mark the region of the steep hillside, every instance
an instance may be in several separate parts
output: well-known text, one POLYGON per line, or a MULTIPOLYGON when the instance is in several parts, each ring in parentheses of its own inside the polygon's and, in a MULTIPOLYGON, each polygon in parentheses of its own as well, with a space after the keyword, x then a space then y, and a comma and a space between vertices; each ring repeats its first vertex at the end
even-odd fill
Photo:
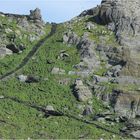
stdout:
POLYGON ((42 20, 39 8, 32 11, 30 11, 30 15, 17 15, 0 13, 0 91, 0 138, 4 138, 17 139, 21 138, 42 139, 117 139, 140 138, 140 122, 139 118, 140 114, 140 91, 139 44, 139 27, 137 17, 139 20, 138 13, 134 8, 139 7, 139 1, 130 0, 125 6, 125 0, 121 2, 114 0, 103 0, 100 6, 83 12, 78 16, 67 22, 61 24, 49 23, 45 24, 42 20), (131 6, 133 8, 127 8, 131 6))

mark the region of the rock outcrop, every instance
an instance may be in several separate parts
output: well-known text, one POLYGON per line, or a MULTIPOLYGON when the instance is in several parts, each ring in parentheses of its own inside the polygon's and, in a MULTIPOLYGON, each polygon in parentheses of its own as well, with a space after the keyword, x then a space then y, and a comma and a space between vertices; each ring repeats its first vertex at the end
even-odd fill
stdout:
POLYGON ((124 56, 126 55, 127 59, 127 64, 123 70, 123 74, 131 76, 139 76, 140 63, 139 50, 140 40, 139 42, 140 36, 140 17, 139 13, 140 5, 140 1, 138 0, 128 0, 130 1, 122 0, 103 0, 101 4, 100 10, 98 16, 100 20, 101 23, 109 26, 113 26, 110 28, 112 28, 116 35, 116 37, 119 43, 124 46, 124 56), (126 54, 126 48, 129 53, 128 55, 128 53, 126 54))
MULTIPOLYGON (((98 23, 99 24, 106 25, 108 28, 109 29, 115 32, 116 38, 123 50, 121 51, 122 55, 126 61, 126 64, 122 71, 122 75, 128 76, 132 76, 139 77, 140 61, 139 53, 140 53, 139 49, 140 41, 140 14, 139 16, 140 8, 140 1, 138 0, 102 0, 101 5, 100 5, 95 8, 93 8, 83 12, 80 16, 84 16, 88 15, 93 16, 94 21, 98 23)), ((121 53, 116 52, 115 53, 113 49, 114 57, 117 58, 121 59, 123 58, 117 55, 121 53)), ((110 51, 108 54, 111 55, 110 51)))
POLYGON ((41 12, 39 8, 34 9, 36 10, 30 10, 30 16, 29 14, 30 19, 35 20, 43 21, 42 20, 41 12))
POLYGON ((124 32, 130 34, 136 35, 139 34, 140 29, 139 22, 140 17, 139 14, 140 1, 138 0, 128 0, 130 1, 124 0, 102 0, 102 2, 100 8, 99 14, 98 14, 100 19, 103 24, 108 24, 113 23, 115 24, 115 28, 118 34, 119 33, 124 32))
POLYGON ((88 38, 88 37, 83 36, 80 41, 78 45, 77 46, 78 49, 80 53, 81 59, 87 66, 88 70, 91 71, 100 65, 100 62, 94 49, 95 47, 94 41, 92 41, 89 39, 88 38))
POLYGON ((4 47, 1 47, 0 50, 0 58, 3 58, 4 56, 13 54, 14 53, 10 50, 4 47))
POLYGON ((62 70, 64 69, 54 67, 51 72, 51 74, 57 74, 62 75, 66 74, 65 70, 62 70))
MULTIPOLYGON (((99 58, 98 58, 96 53, 95 50, 95 45, 94 41, 93 41, 89 39, 87 34, 86 33, 81 37, 80 37, 75 33, 70 31, 66 33, 63 36, 63 43, 67 44, 68 45, 76 45, 77 48, 80 53, 81 61, 81 63, 76 66, 75 68, 78 67, 76 68, 80 67, 80 64, 82 63, 83 66, 81 68, 83 67, 84 68, 80 70, 82 71, 86 71, 85 70, 89 72, 92 72, 94 67, 95 68, 98 67, 100 64, 99 58)), ((91 24, 90 25, 91 27, 91 24)))
POLYGON ((115 112, 121 116, 125 117, 129 119, 131 118, 135 118, 136 116, 140 116, 140 108, 139 110, 140 104, 140 93, 135 91, 132 91, 128 93, 126 93, 122 91, 123 92, 114 91, 113 94, 112 94, 110 99, 113 107, 114 107, 115 112))
POLYGON ((78 44, 80 40, 80 37, 79 39, 78 35, 71 31, 67 32, 63 35, 63 43, 65 43, 71 45, 78 45, 78 44))
POLYGON ((77 79, 75 82, 74 88, 73 92, 74 90, 74 95, 76 96, 79 101, 84 102, 88 101, 88 100, 92 99, 92 93, 89 89, 88 86, 84 85, 82 81, 83 80, 77 79))
POLYGON ((92 16, 92 15, 96 16, 99 12, 99 6, 98 6, 94 8, 92 8, 88 10, 83 11, 79 16, 80 17, 87 16, 88 15, 92 16))
POLYGON ((139 139, 140 139, 140 130, 136 130, 136 131, 131 132, 131 134, 134 138, 139 139))
POLYGON ((20 75, 17 77, 20 82, 32 83, 36 83, 39 82, 40 78, 39 80, 39 77, 34 76, 20 75))
POLYGON ((14 53, 19 53, 20 51, 19 47, 18 49, 17 46, 13 44, 10 44, 5 47, 10 50, 14 53))

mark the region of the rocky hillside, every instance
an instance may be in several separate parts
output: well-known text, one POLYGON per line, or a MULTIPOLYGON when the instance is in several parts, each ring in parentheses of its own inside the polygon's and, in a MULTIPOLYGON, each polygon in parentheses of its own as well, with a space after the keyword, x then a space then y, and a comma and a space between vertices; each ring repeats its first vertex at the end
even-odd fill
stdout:
POLYGON ((42 19, 39 8, 30 11, 30 15, 19 15, 0 13, 0 76, 0 138, 10 138, 55 139, 140 139, 140 57, 139 46, 140 28, 139 23, 140 19, 139 14, 140 2, 137 0, 102 0, 101 5, 83 12, 78 16, 67 22, 59 24, 45 24, 42 19))
POLYGON ((19 53, 23 51, 29 44, 36 40, 39 40, 40 36, 44 35, 45 33, 45 29, 44 31, 45 25, 41 17, 40 10, 38 9, 33 10, 35 11, 30 10, 30 15, 24 15, 6 14, 1 12, 0 15, 0 56, 2 57, 6 55, 9 55, 13 53, 19 53))

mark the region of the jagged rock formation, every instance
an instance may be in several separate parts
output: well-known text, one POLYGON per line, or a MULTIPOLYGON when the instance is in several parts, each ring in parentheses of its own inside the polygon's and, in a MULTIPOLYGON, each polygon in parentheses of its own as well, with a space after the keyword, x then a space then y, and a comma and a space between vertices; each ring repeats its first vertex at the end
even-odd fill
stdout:
POLYGON ((140 76, 139 73, 140 66, 139 61, 140 60, 139 53, 139 47, 140 41, 139 43, 140 35, 140 25, 139 27, 140 21, 140 17, 139 13, 140 1, 138 0, 128 0, 130 1, 122 0, 103 0, 101 5, 99 14, 98 15, 102 23, 112 27, 110 28, 114 28, 115 34, 116 32, 116 37, 118 41, 121 45, 126 46, 129 52, 129 55, 127 55, 127 64, 125 68, 123 70, 123 74, 125 75, 140 76))
POLYGON ((41 12, 39 8, 34 9, 36 10, 30 10, 30 16, 29 14, 30 19, 35 20, 42 21, 42 19, 41 12))
POLYGON ((99 7, 98 6, 94 8, 92 8, 88 10, 83 11, 79 16, 81 17, 89 15, 93 15, 96 16, 99 12, 99 7))
POLYGON ((107 62, 109 67, 107 71, 101 75, 94 75, 92 83, 90 84, 92 88, 93 87, 95 95, 100 99, 106 104, 111 105, 115 113, 119 118, 123 118, 123 121, 130 120, 128 123, 129 126, 126 126, 125 133, 130 134, 135 138, 139 138, 139 125, 137 128, 137 124, 131 124, 131 120, 133 119, 136 121, 140 120, 138 118, 140 115, 140 94, 139 90, 140 82, 140 28, 140 0, 102 0, 101 5, 83 12, 79 17, 90 16, 91 20, 101 25, 106 26, 110 30, 114 32, 118 46, 116 47, 100 42, 96 47, 96 52, 99 52, 100 57, 107 62), (111 91, 109 88, 110 86, 104 85, 102 83, 114 83, 118 85, 115 87, 111 87, 111 91))
MULTIPOLYGON (((139 49, 140 41, 140 14, 139 16, 140 8, 140 1, 138 0, 128 0, 130 1, 124 0, 102 0, 101 5, 94 8, 86 11, 81 14, 80 16, 89 15, 93 15, 93 18, 97 23, 102 24, 108 26, 108 28, 115 32, 116 38, 122 47, 123 50, 122 51, 124 58, 125 56, 126 64, 122 70, 122 74, 126 76, 132 76, 139 77, 140 61, 139 53, 140 53, 139 49)), ((117 57, 118 53, 114 52, 113 52, 117 57)))
POLYGON ((127 58, 126 59, 127 63, 124 69, 123 70, 123 74, 128 76, 129 75, 135 76, 138 77, 140 76, 139 73, 140 66, 139 61, 140 60, 139 53, 139 47, 140 41, 139 43, 140 35, 140 25, 139 27, 140 20, 139 9, 140 5, 140 1, 138 0, 128 0, 130 1, 122 0, 103 0, 101 4, 100 11, 98 15, 100 19, 101 23, 105 24, 106 25, 114 27, 114 30, 116 34, 116 36, 121 46, 122 45, 127 49, 125 49, 124 54, 127 58))
POLYGON ((36 22, 38 21, 42 21, 43 24, 43 22, 41 12, 39 8, 34 9, 36 10, 30 10, 30 15, 20 15, 16 14, 6 13, 0 12, 0 15, 4 17, 6 16, 7 17, 11 20, 15 20, 13 19, 17 20, 24 19, 28 20, 32 20, 36 22))
POLYGON ((81 63, 76 65, 75 68, 79 68, 83 71, 85 71, 85 70, 89 72, 89 73, 93 71, 93 68, 95 68, 99 66, 100 64, 99 58, 97 56, 95 50, 95 45, 94 41, 93 41, 89 39, 87 34, 85 33, 80 39, 76 33, 69 31, 70 32, 66 32, 63 36, 63 43, 65 43, 70 46, 71 45, 76 45, 77 48, 80 53, 81 59, 81 63), (83 63, 82 65, 80 64, 83 63))
POLYGON ((123 32, 133 35, 135 35, 139 34, 139 28, 140 30, 139 23, 139 18, 140 20, 139 14, 139 10, 140 4, 139 0, 128 0, 130 1, 124 0, 103 0, 101 4, 100 10, 98 15, 101 20, 103 24, 107 24, 114 23, 116 32, 117 34, 121 34, 123 32))

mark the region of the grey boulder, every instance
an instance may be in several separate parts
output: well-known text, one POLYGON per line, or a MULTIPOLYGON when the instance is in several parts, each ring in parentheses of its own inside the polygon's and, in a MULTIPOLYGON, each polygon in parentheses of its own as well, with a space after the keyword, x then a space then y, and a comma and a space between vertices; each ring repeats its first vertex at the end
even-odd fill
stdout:
POLYGON ((79 101, 84 102, 88 101, 88 100, 92 99, 92 93, 87 86, 83 84, 82 80, 78 79, 75 81, 74 90, 73 88, 74 94, 77 98, 79 101))
POLYGON ((67 32, 63 35, 63 43, 71 45, 77 45, 79 43, 80 39, 78 36, 78 35, 71 31, 67 32))

